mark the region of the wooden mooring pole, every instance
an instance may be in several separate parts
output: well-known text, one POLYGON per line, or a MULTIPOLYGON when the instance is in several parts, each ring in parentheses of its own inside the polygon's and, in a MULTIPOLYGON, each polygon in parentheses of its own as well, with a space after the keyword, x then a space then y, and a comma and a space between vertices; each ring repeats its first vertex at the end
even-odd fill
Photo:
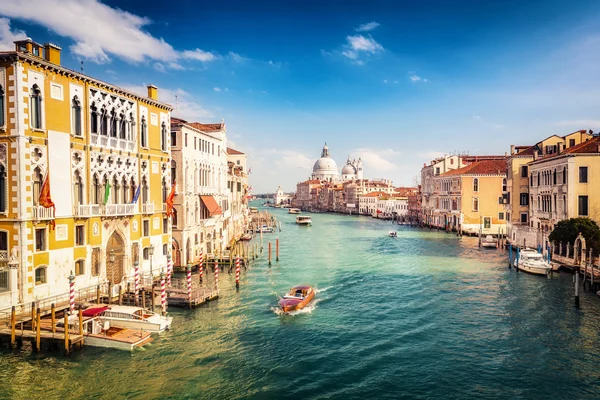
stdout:
POLYGON ((512 267, 513 259, 513 248, 511 243, 509 246, 509 269, 513 268, 512 267))
POLYGON ((53 302, 51 305, 51 327, 53 335, 56 333, 56 327, 55 329, 56 322, 55 309, 55 305, 53 302))
POLYGON ((146 295, 145 288, 142 288, 141 293, 142 308, 145 309, 146 309, 146 295))
POLYGON ((36 306, 35 301, 33 301, 31 307, 31 330, 32 332, 35 331, 35 316, 36 306))
POLYGON ((36 316, 36 352, 40 353, 41 349, 41 334, 40 329, 41 331, 41 325, 40 321, 41 317, 41 310, 38 306, 36 316))
POLYGON ((12 305, 11 312, 11 346, 12 348, 16 348, 17 344, 16 339, 16 307, 12 305))
POLYGON ((272 247, 271 242, 268 242, 268 264, 269 266, 272 265, 272 247))
POLYGON ((578 267, 575 271, 575 305, 578 309, 580 305, 579 292, 579 274, 580 272, 578 267))
POLYGON ((64 315, 64 339, 65 353, 68 357, 70 355, 69 336, 69 327, 68 314, 65 310, 64 315))
POLYGON ((279 240, 277 237, 276 242, 276 260, 278 263, 279 259, 279 240))

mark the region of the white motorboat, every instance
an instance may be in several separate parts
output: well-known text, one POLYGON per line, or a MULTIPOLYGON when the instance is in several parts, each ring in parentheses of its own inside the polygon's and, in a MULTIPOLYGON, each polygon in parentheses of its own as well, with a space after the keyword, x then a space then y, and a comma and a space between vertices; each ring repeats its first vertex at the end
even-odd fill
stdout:
POLYGON ((481 246, 485 248, 497 248, 497 241, 491 235, 487 235, 486 237, 481 240, 481 246))
POLYGON ((256 233, 274 233, 274 229, 273 228, 266 225, 264 225, 256 229, 256 233))
POLYGON ((288 213, 291 214, 300 214, 301 212, 301 210, 297 208, 289 208, 288 213))
POLYGON ((161 332, 170 329, 172 321, 172 317, 163 316, 140 307, 128 306, 111 305, 106 307, 103 311, 97 314, 100 321, 109 321, 111 326, 125 328, 129 328, 135 330, 142 330, 148 332, 161 332))
POLYGON ((397 232, 395 231, 390 231, 389 234, 390 237, 397 238, 397 232))
POLYGON ((549 274, 552 270, 552 266, 544 259, 542 254, 538 253, 535 249, 526 248, 520 250, 517 256, 513 262, 513 265, 520 270, 533 274, 541 275, 545 275, 549 274))
POLYGON ((301 225, 303 225, 307 226, 312 224, 312 218, 309 216, 297 216, 296 219, 296 224, 301 225))

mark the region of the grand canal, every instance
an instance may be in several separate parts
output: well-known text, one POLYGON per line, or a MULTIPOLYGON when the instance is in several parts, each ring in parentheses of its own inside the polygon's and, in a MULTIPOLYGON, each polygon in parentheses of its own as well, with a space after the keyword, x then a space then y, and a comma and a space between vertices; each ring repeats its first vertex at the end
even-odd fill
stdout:
POLYGON ((36 355, 24 350, 15 353, 4 349, 0 358, 0 398, 22 399, 43 398, 163 399, 168 398, 211 399, 255 398, 260 399, 302 399, 499 398, 545 399, 550 398, 591 399, 600 397, 600 299, 585 291, 579 311, 573 307, 572 274, 553 274, 549 279, 508 270, 506 252, 478 249, 475 239, 398 226, 398 239, 386 237, 392 224, 364 217, 313 214, 313 227, 298 227, 284 210, 272 210, 282 222, 282 232, 265 236, 265 241, 281 238, 281 261, 268 268, 265 255, 242 276, 240 293, 235 293, 233 275, 220 274, 222 299, 194 311, 172 310, 174 329, 159 337, 147 349, 131 353, 87 348, 68 359, 56 354, 36 355), (312 307, 295 315, 279 315, 274 307, 280 295, 291 286, 304 283, 317 287, 317 298, 312 307))

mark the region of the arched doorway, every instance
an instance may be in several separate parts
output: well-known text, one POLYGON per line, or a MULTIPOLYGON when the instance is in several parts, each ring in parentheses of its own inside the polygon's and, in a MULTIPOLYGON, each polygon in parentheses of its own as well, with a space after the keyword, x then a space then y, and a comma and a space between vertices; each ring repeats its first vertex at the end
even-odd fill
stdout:
POLYGON ((180 252, 180 248, 178 243, 173 237, 172 244, 172 255, 173 265, 177 267, 181 267, 180 252))
POLYGON ((123 277, 124 267, 125 249, 124 242, 121 236, 115 231, 110 237, 107 243, 106 250, 106 279, 113 284, 117 284, 121 282, 123 277), (114 254, 114 261, 111 260, 111 254, 114 254))

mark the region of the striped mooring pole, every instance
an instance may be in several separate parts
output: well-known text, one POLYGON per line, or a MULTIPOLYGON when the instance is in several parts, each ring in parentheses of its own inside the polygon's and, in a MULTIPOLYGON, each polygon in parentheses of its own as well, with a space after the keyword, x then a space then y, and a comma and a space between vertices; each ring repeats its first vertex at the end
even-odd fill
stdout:
POLYGON ((75 291, 74 287, 75 275, 74 277, 72 270, 69 277, 68 276, 69 282, 69 298, 70 310, 69 314, 72 315, 75 313, 75 291))
POLYGON ((203 253, 202 249, 200 249, 199 260, 199 283, 202 284, 203 280, 203 253))
POLYGON ((161 304, 163 316, 166 312, 166 293, 165 280, 165 276, 164 272, 161 272, 160 278, 161 288, 161 304))
POLYGON ((192 268, 190 264, 188 264, 187 269, 187 284, 188 296, 188 300, 190 308, 191 308, 192 304, 192 268))
POLYGON ((239 289, 240 269, 240 259, 238 254, 236 257, 236 289, 239 289))
POLYGON ((167 283, 168 287, 171 287, 171 279, 173 272, 173 264, 171 254, 168 254, 167 257, 167 283))
POLYGON ((215 275, 215 287, 218 291, 218 277, 219 269, 218 260, 215 260, 215 266, 214 264, 215 269, 214 273, 215 275))
POLYGON ((139 297, 138 299, 139 293, 139 286, 140 282, 139 271, 139 262, 135 260, 134 265, 134 299, 136 306, 139 302, 139 297))

